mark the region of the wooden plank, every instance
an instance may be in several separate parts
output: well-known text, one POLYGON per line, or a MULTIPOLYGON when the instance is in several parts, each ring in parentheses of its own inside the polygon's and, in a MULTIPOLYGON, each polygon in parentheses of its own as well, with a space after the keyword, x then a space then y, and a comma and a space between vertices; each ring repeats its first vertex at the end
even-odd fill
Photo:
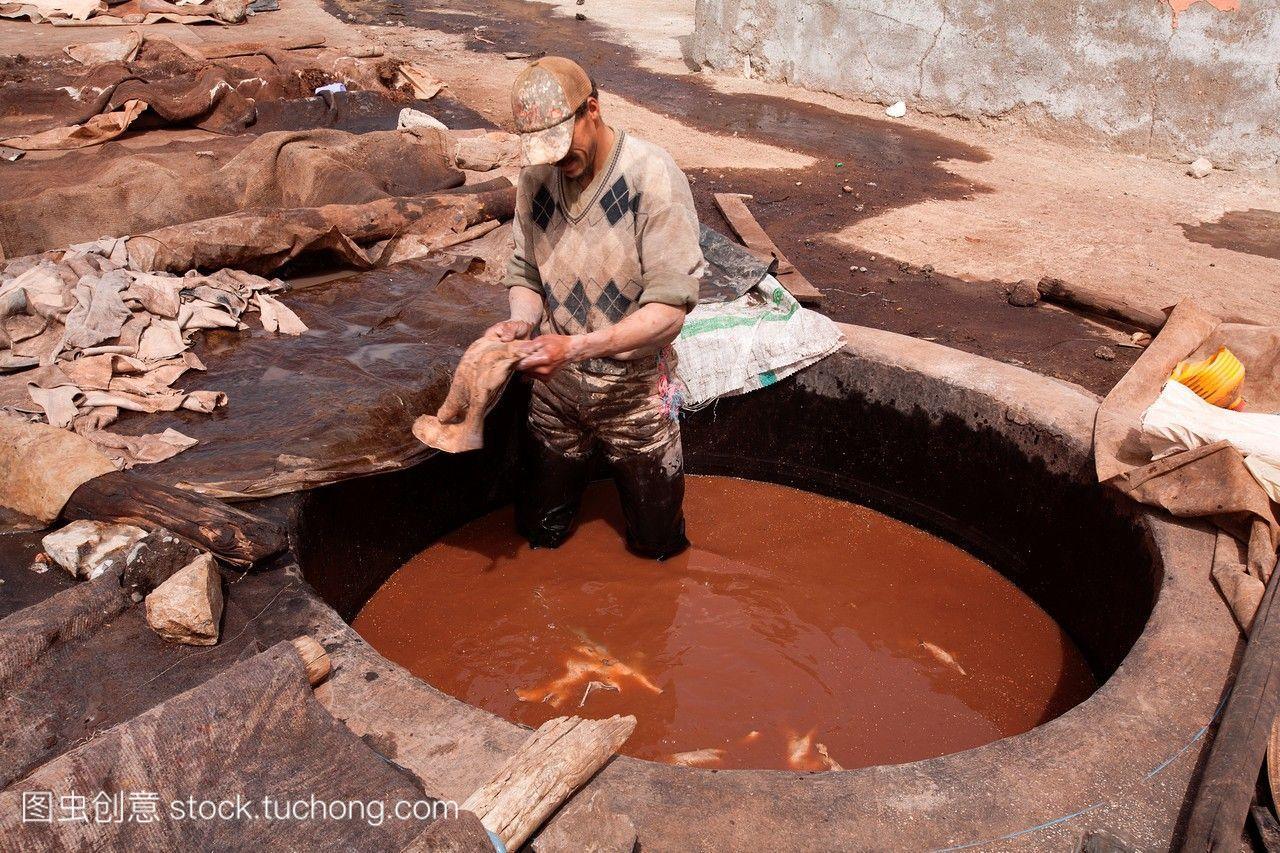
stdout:
POLYGON ((750 195, 730 193, 715 193, 714 200, 734 231, 751 253, 763 261, 776 264, 773 274, 788 292, 802 304, 819 304, 823 298, 823 294, 803 276, 777 247, 746 206, 745 200, 752 199, 750 195))
POLYGON ((1275 606, 1276 591, 1280 581, 1280 571, 1273 571, 1254 620, 1250 637, 1219 726, 1210 748, 1180 850, 1190 852, 1238 850, 1280 699, 1280 607, 1275 606))
POLYGON ((129 523, 148 528, 161 526, 232 564, 247 566, 284 550, 288 544, 286 532, 279 525, 234 508, 220 501, 157 483, 131 471, 112 471, 89 480, 75 490, 63 508, 62 515, 67 520, 86 519, 129 523))
POLYGON ((508 850, 517 850, 551 814, 610 759, 635 728, 637 718, 615 716, 605 720, 586 720, 575 717, 556 718, 542 725, 505 763, 495 776, 470 796, 461 806, 461 810, 474 812, 488 829, 500 838, 508 850))

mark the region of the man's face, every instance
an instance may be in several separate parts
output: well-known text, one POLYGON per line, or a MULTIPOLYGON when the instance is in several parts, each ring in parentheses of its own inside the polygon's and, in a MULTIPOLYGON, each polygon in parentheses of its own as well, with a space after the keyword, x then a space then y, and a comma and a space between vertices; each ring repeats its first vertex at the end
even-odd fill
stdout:
POLYGON ((568 179, 576 180, 583 176, 594 160, 596 152, 597 138, 596 130, 598 123, 595 119, 599 116, 598 108, 593 101, 588 101, 589 106, 583 115, 575 119, 571 144, 569 151, 556 165, 568 179))

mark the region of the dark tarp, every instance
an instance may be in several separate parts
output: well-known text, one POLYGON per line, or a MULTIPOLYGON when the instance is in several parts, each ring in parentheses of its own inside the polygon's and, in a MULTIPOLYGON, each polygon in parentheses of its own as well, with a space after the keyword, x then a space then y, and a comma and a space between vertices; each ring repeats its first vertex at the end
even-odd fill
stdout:
POLYGON ((200 443, 173 458, 147 468, 151 478, 223 498, 258 498, 411 464, 433 453, 410 434, 413 421, 419 414, 435 411, 446 395, 451 375, 463 352, 490 325, 508 316, 506 291, 466 275, 469 259, 459 258, 446 265, 426 260, 405 262, 285 295, 284 301, 310 329, 297 339, 277 336, 261 330, 207 332, 195 349, 209 370, 192 378, 188 389, 205 388, 227 392, 229 404, 211 416, 170 413, 121 418, 114 429, 127 434, 156 432, 172 426, 200 443))
POLYGON ((285 99, 257 102, 257 118, 248 131, 258 134, 275 131, 329 127, 355 133, 397 129, 400 112, 407 107, 431 115, 453 130, 468 129, 494 129, 495 125, 459 101, 441 92, 429 100, 405 100, 400 96, 374 91, 351 91, 338 93, 324 92, 319 95, 297 99, 285 99))
POLYGON ((399 850, 424 830, 427 821, 391 818, 390 809, 398 801, 414 802, 426 799, 418 781, 374 752, 315 700, 300 659, 289 643, 279 643, 140 715, 105 731, 44 765, 0 795, 0 850, 28 851, 89 849, 172 850, 399 850), (265 819, 264 797, 276 801, 386 803, 385 821, 370 820, 363 809, 346 819, 265 819), (174 819, 171 802, 233 800, 238 796, 253 806, 255 818, 174 819), (52 823, 23 822, 22 792, 52 792, 54 815, 52 823), (87 821, 60 821, 63 795, 85 797, 87 821), (132 821, 139 793, 157 796, 156 821, 132 821), (99 821, 92 801, 100 791, 107 796, 107 814, 121 814, 116 820, 99 821))
MULTIPOLYGON (((298 338, 280 337, 258 329, 243 331, 212 330, 197 338, 196 352, 209 369, 186 380, 186 391, 204 389, 226 392, 230 403, 211 416, 183 411, 148 415, 125 414, 114 428, 124 434, 155 433, 171 427, 200 442, 175 457, 148 467, 150 478, 225 499, 259 498, 410 465, 435 452, 412 437, 412 423, 419 414, 435 412, 447 394, 450 379, 464 351, 488 326, 508 317, 506 290, 465 274, 470 258, 408 261, 288 294, 282 299, 310 329, 298 338)), ((752 287, 764 275, 764 266, 726 240, 708 264, 708 278, 716 282, 713 298, 729 298, 752 287)))

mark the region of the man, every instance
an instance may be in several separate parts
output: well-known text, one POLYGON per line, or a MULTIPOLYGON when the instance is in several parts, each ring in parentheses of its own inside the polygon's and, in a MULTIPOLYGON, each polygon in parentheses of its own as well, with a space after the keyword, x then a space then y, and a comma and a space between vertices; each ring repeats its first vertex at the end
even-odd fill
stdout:
POLYGON ((638 554, 662 560, 687 548, 683 514, 683 462, 670 343, 679 335, 686 314, 696 304, 703 263, 696 212, 686 178, 665 151, 604 123, 595 85, 580 66, 565 58, 547 56, 523 70, 514 82, 513 110, 526 164, 519 179, 514 227, 515 252, 506 273, 512 317, 486 332, 504 341, 521 340, 519 369, 536 377, 529 416, 530 443, 524 488, 517 505, 517 525, 534 547, 558 547, 567 537, 578 509, 592 450, 599 445, 611 466, 625 516, 627 545, 638 554))

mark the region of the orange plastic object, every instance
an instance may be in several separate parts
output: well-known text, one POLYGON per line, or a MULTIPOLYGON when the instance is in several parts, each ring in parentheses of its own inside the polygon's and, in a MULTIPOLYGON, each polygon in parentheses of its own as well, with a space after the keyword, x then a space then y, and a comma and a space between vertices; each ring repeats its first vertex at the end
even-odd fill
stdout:
POLYGON ((1244 399, 1237 394, 1245 379, 1245 367, 1226 347, 1221 347, 1214 356, 1197 362, 1184 361, 1179 363, 1170 377, 1191 389, 1200 397, 1213 405, 1238 411, 1244 409, 1244 399))

